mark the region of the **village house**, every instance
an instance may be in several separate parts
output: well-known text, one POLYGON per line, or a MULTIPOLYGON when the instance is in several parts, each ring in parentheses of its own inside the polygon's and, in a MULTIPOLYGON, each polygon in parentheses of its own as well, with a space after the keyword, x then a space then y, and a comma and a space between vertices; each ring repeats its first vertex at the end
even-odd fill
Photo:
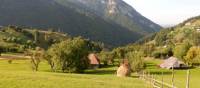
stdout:
POLYGON ((162 68, 171 69, 173 68, 178 69, 183 68, 187 68, 187 65, 183 62, 178 59, 179 58, 173 57, 169 57, 168 59, 164 60, 164 62, 160 64, 161 69, 162 68))

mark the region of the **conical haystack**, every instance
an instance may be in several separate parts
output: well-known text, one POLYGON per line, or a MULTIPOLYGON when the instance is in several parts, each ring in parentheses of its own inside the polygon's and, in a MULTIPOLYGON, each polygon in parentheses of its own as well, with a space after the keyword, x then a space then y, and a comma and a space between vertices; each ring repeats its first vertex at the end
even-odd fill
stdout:
POLYGON ((128 60, 124 60, 122 64, 120 66, 117 71, 117 76, 120 77, 126 77, 130 76, 131 72, 130 66, 128 62, 128 60))

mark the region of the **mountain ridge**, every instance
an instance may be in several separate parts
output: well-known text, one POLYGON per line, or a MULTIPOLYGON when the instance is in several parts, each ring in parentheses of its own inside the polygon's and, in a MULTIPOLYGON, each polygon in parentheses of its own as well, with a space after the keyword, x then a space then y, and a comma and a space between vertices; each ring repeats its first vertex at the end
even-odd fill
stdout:
MULTIPOLYGON (((140 32, 141 29, 135 24, 134 25, 130 24, 128 25, 132 25, 134 30, 132 30, 128 27, 120 24, 116 21, 112 19, 119 18, 117 17, 112 18, 110 17, 102 17, 98 15, 93 11, 87 8, 82 8, 84 5, 78 7, 78 3, 75 7, 73 6, 77 3, 73 3, 68 1, 72 1, 76 2, 76 0, 65 0, 67 4, 60 4, 63 2, 57 2, 63 0, 0 0, 0 12, 1 10, 0 17, 0 25, 6 26, 7 25, 12 25, 25 26, 42 29, 46 29, 47 31, 47 28, 59 29, 62 31, 67 33, 73 36, 82 36, 86 38, 88 38, 92 40, 104 42, 104 43, 109 45, 116 46, 124 45, 130 43, 131 43, 137 40, 148 33, 140 32), (135 30, 139 30, 137 31, 133 31, 135 30)), ((121 19, 120 22, 125 23, 129 22, 129 20, 125 20, 128 22, 125 22, 123 18, 121 22, 121 19)), ((126 16, 125 19, 127 19, 126 16)))
POLYGON ((118 24, 122 25, 122 26, 127 28, 132 31, 141 33, 142 34, 141 32, 145 32, 144 34, 146 34, 150 32, 155 32, 160 30, 161 26, 158 26, 160 25, 154 23, 148 19, 143 16, 134 9, 134 8, 123 1, 121 0, 54 0, 61 4, 65 6, 66 4, 70 2, 76 5, 76 6, 80 6, 79 8, 87 9, 88 10, 99 16, 103 17, 104 19, 108 19, 117 23, 118 24), (121 21, 122 20, 124 21, 121 21))

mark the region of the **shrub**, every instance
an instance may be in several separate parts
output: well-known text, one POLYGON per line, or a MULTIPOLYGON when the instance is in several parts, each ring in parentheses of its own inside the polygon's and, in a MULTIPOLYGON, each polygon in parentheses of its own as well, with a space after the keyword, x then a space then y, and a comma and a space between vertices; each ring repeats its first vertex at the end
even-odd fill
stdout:
POLYGON ((12 64, 12 60, 8 60, 8 63, 11 64, 12 64))
POLYGON ((152 54, 153 57, 156 58, 160 58, 161 56, 161 52, 159 51, 154 51, 152 54))

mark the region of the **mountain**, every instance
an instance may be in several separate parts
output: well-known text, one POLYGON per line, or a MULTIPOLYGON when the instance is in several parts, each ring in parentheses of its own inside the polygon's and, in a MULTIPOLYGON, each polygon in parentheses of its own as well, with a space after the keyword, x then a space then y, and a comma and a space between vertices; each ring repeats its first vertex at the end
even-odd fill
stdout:
POLYGON ((49 30, 47 28, 59 29, 60 31, 65 32, 73 36, 82 36, 89 39, 103 42, 108 45, 113 46, 117 46, 122 45, 133 42, 137 40, 147 34, 155 32, 160 30, 160 26, 152 22, 141 15, 130 6, 121 0, 0 0, 0 25, 7 26, 5 25, 10 25, 27 26, 37 28, 41 28, 45 30, 49 30))
POLYGON ((144 17, 139 13, 132 7, 123 1, 121 0, 54 0, 56 1, 64 6, 68 6, 70 4, 68 3, 73 4, 74 8, 80 7, 79 8, 78 10, 82 9, 83 11, 92 13, 99 16, 105 18, 103 19, 108 19, 118 24, 123 26, 124 27, 129 29, 129 30, 143 34, 146 34, 150 32, 154 32, 159 31, 161 27, 160 26, 156 24, 144 17))

